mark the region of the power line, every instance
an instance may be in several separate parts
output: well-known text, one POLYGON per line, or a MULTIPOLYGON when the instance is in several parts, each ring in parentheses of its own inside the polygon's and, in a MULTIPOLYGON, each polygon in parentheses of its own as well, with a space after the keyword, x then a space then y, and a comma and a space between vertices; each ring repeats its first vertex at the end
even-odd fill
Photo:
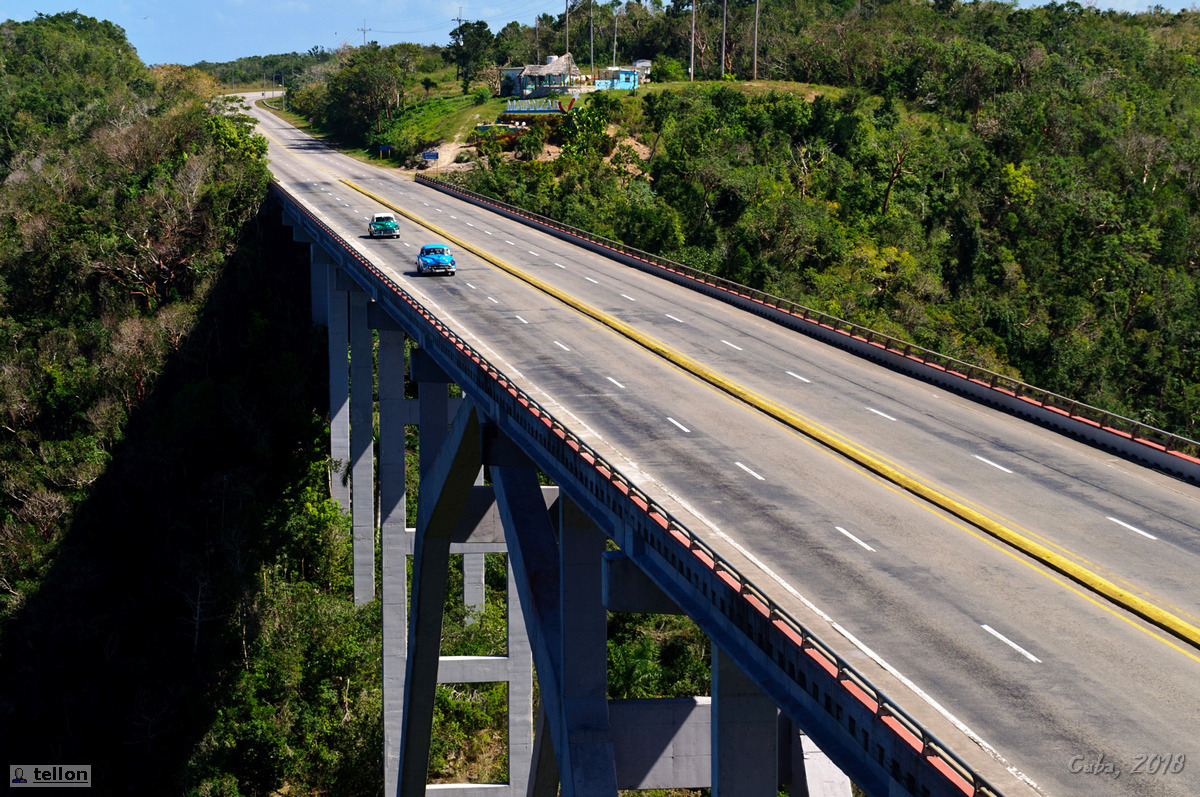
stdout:
MULTIPOLYGON (((513 21, 515 16, 520 16, 523 11, 527 13, 531 6, 535 14, 535 22, 542 14, 551 14, 558 3, 553 0, 546 2, 542 0, 534 0, 521 4, 501 15, 482 18, 478 21, 493 22, 502 20, 513 21)), ((363 21, 364 28, 354 29, 364 33, 364 46, 365 44, 365 32, 373 32, 383 34, 406 36, 444 30, 456 24, 461 26, 461 17, 448 18, 445 22, 419 28, 406 28, 402 30, 395 30, 371 28, 365 28, 366 20, 363 21)))
MULTIPOLYGON (((534 0, 519 5, 505 13, 497 16, 481 18, 481 21, 492 22, 500 20, 512 20, 514 16, 519 16, 521 12, 532 6, 536 6, 536 14, 549 13, 557 6, 556 2, 545 2, 545 0, 534 0)), ((403 31, 372 29, 376 32, 401 35, 430 32, 442 29, 449 23, 456 22, 458 18, 449 18, 446 23, 442 23, 421 28, 407 28, 403 31)))

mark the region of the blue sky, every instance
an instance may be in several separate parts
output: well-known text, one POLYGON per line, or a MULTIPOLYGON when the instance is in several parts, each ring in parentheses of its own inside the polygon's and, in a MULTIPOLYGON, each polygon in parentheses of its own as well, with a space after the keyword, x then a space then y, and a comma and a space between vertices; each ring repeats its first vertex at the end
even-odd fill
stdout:
MULTIPOLYGON (((468 21, 484 19, 495 32, 512 20, 531 25, 538 13, 562 13, 563 0, 515 0, 478 4, 453 0, 410 0, 390 3, 377 0, 178 0, 67 0, 64 6, 51 6, 44 0, 5 0, 0 19, 30 20, 39 12, 51 14, 72 10, 121 25, 145 64, 169 62, 189 65, 200 61, 223 62, 246 56, 306 51, 315 46, 334 49, 344 42, 363 44, 363 27, 370 28, 365 37, 385 45, 403 41, 447 45, 458 14, 468 21)), ((1132 12, 1144 10, 1153 3, 1135 0, 1101 0, 1098 5, 1132 12)), ((1180 0, 1162 0, 1161 5, 1172 10, 1188 8, 1191 3, 1180 0)))
POLYGON ((403 41, 447 45, 460 10, 465 21, 486 20, 494 32, 513 20, 532 25, 538 13, 562 13, 563 0, 512 0, 482 4, 451 0, 405 0, 386 2, 375 0, 167 0, 59 0, 5 0, 0 5, 0 19, 30 20, 40 12, 48 15, 71 10, 120 25, 145 64, 170 62, 189 65, 200 61, 223 62, 246 56, 308 51, 315 46, 334 49, 344 42, 363 44, 363 27, 369 28, 366 39, 386 45, 403 41))

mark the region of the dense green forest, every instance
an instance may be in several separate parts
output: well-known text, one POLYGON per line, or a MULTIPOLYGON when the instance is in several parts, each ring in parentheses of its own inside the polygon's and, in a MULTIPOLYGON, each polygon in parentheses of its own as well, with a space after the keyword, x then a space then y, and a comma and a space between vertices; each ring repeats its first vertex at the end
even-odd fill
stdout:
MULTIPOLYGON (((652 59, 654 83, 629 97, 595 92, 564 123, 536 126, 516 144, 514 157, 483 145, 480 168, 450 174, 448 179, 523 207, 999 371, 1045 388, 1192 438, 1200 436, 1200 206, 1200 13, 1154 10, 1132 15, 1069 3, 1027 9, 1000 2, 939 2, 838 3, 770 2, 762 4, 756 82, 749 4, 732 7, 727 44, 720 46, 720 5, 698 5, 697 75, 723 81, 681 85, 691 55, 690 7, 627 3, 616 10, 618 60, 652 59), (557 157, 539 157, 547 143, 562 148, 557 157)), ((401 156, 438 142, 422 118, 451 100, 421 96, 432 63, 414 45, 370 46, 345 52, 296 78, 288 95, 295 109, 350 145, 390 143, 401 156)), ((482 106, 496 88, 496 65, 531 62, 535 53, 563 52, 562 15, 544 18, 537 31, 513 22, 493 35, 482 21, 460 27, 442 55, 463 79, 462 90, 482 106)), ((571 14, 570 40, 577 63, 590 62, 587 6, 571 14)), ((597 8, 595 30, 612 31, 613 8, 597 8)), ((605 31, 600 52, 604 64, 613 37, 605 31)))
POLYGON ((268 794, 289 779, 346 794, 376 793, 379 782, 377 606, 356 611, 349 600, 346 521, 327 499, 328 466, 319 453, 325 436, 320 340, 310 329, 305 281, 294 279, 296 253, 285 230, 257 222, 267 183, 266 142, 205 73, 180 67, 145 68, 117 26, 73 13, 0 24, 0 693, 0 746, 10 760, 91 763, 96 783, 106 794, 268 794))

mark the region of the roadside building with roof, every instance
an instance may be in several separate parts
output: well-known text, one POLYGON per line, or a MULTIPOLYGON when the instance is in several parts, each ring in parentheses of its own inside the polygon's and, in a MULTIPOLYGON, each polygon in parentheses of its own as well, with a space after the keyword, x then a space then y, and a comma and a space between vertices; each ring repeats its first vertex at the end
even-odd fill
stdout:
POLYGON ((535 97, 558 93, 564 93, 577 86, 582 82, 583 78, 570 53, 559 56, 548 56, 545 64, 526 65, 521 71, 517 79, 517 95, 525 97, 535 97))
POLYGON ((638 89, 640 76, 638 70, 633 67, 619 66, 621 67, 608 67, 598 70, 598 74, 594 83, 596 89, 638 89))

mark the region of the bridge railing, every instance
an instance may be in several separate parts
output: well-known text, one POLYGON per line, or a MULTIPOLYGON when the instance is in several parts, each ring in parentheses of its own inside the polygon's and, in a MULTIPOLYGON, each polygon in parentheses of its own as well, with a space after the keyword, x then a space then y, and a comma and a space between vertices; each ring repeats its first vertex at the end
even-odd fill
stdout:
MULTIPOLYGON (((788 612, 716 550, 620 472, 597 451, 548 412, 542 405, 317 217, 279 183, 272 186, 312 227, 317 228, 349 258, 373 278, 373 295, 434 358, 474 401, 524 430, 526 439, 536 440, 543 455, 554 461, 537 463, 553 475, 554 470, 572 477, 601 505, 618 516, 661 553, 673 546, 672 559, 682 571, 684 554, 689 567, 698 562, 742 604, 725 612, 727 619, 743 618, 740 627, 754 645, 770 654, 790 646, 789 660, 811 659, 841 688, 850 693, 858 710, 868 709, 881 729, 884 725, 922 760, 941 773, 954 787, 953 791, 977 797, 1001 797, 1001 791, 972 769, 970 765, 788 612)), ((790 676, 804 687, 804 677, 794 673, 790 676)))
POLYGON ((1126 417, 1070 399, 1012 378, 799 304, 623 244, 461 187, 445 180, 418 174, 416 180, 450 193, 458 194, 545 228, 577 238, 627 257, 780 311, 920 363, 1003 393, 1097 428, 1193 461, 1200 459, 1200 442, 1168 432, 1126 417))

